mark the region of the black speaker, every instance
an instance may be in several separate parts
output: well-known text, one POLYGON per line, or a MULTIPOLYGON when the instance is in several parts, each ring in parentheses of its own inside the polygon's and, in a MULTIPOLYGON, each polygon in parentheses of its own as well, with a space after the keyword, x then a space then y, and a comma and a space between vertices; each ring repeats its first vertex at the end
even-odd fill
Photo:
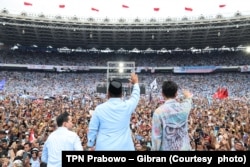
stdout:
MULTIPOLYGON (((105 86, 97 86, 97 93, 102 93, 106 94, 107 92, 107 87, 105 86)), ((123 89, 123 94, 127 93, 126 94, 127 96, 130 95, 130 94, 132 91, 130 87, 123 87, 122 91, 123 89)), ((145 90, 145 86, 140 86, 140 94, 145 94, 146 93, 145 90)))
POLYGON ((146 86, 140 86, 140 94, 146 94, 145 87, 146 86))
POLYGON ((97 89, 97 93, 102 93, 106 94, 107 90, 107 87, 103 86, 98 86, 97 89))

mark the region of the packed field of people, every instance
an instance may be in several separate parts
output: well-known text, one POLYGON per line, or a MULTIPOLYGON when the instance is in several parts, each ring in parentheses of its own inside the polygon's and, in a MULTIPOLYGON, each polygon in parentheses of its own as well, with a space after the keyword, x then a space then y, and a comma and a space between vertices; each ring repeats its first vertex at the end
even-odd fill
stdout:
MULTIPOLYGON (((0 91, 0 129, 2 129, 0 136, 1 140, 0 155, 3 163, 6 157, 12 159, 23 154, 23 152, 30 152, 32 148, 38 148, 37 154, 32 154, 30 160, 40 158, 43 144, 50 133, 56 129, 55 118, 62 112, 67 111, 73 116, 74 130, 81 137, 83 149, 86 149, 87 137, 87 127, 92 113, 97 105, 107 100, 105 94, 96 92, 96 86, 101 82, 106 82, 107 77, 105 73, 52 73, 24 71, 0 71, 0 81, 5 81, 0 91)), ((189 133, 193 150, 199 150, 214 151, 221 150, 232 151, 239 150, 250 151, 250 90, 249 85, 250 81, 250 77, 249 73, 244 73, 220 72, 222 73, 204 74, 178 75, 171 73, 138 73, 140 83, 146 85, 146 90, 145 94, 141 94, 141 98, 138 106, 131 118, 131 128, 134 140, 136 150, 144 151, 150 150, 151 144, 151 128, 152 114, 156 108, 162 103, 161 89, 161 85, 164 80, 172 80, 179 84, 180 89, 189 89, 193 94, 193 105, 191 113, 189 117, 189 133), (213 95, 219 87, 225 87, 228 89, 229 97, 221 100, 212 98, 213 95), (155 78, 159 87, 151 92, 150 88, 150 84, 155 78)), ((185 59, 166 57, 166 61, 155 59, 149 56, 150 61, 136 58, 136 63, 144 65, 148 65, 152 64, 160 66, 169 65, 170 66, 186 64, 193 65, 235 65, 250 64, 250 57, 236 55, 232 60, 233 55, 229 54, 229 56, 223 55, 219 58, 214 55, 201 56, 203 59, 188 61, 185 55, 181 56, 185 59)), ((7 63, 30 64, 68 64, 80 65, 78 64, 106 65, 106 59, 99 61, 95 59, 95 56, 89 56, 94 59, 75 57, 75 62, 71 59, 60 62, 56 57, 60 55, 44 59, 41 58, 37 60, 32 58, 28 55, 20 56, 15 52, 1 54, 1 62, 7 63)), ((177 97, 178 100, 182 100, 181 92, 177 97)), ((69 58, 72 55, 65 55, 69 58)))

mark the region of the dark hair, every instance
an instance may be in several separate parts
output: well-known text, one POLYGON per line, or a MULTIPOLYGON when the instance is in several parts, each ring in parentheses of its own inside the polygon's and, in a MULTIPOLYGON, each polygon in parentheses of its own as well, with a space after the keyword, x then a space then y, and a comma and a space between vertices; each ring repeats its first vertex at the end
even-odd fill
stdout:
POLYGON ((69 120, 68 116, 69 118, 69 113, 67 112, 65 112, 61 114, 56 118, 57 126, 60 127, 63 125, 63 122, 67 122, 69 120))
POLYGON ((108 90, 111 97, 121 97, 122 93, 122 83, 120 81, 116 80, 111 80, 113 81, 110 81, 108 90))
POLYGON ((31 156, 34 152, 35 153, 37 157, 38 155, 39 149, 35 147, 36 148, 32 148, 31 151, 31 156))
POLYGON ((25 142, 24 145, 29 145, 30 149, 32 147, 32 143, 30 142, 25 142))
POLYGON ((178 86, 175 82, 171 81, 164 81, 162 85, 162 92, 165 97, 170 98, 174 98, 176 95, 178 88, 178 86))
POLYGON ((23 157, 21 156, 16 156, 13 161, 17 160, 21 160, 22 162, 23 157))
POLYGON ((24 146, 20 144, 17 145, 17 150, 23 150, 24 148, 24 146))
POLYGON ((23 155, 23 159, 24 161, 27 157, 31 158, 32 157, 30 152, 24 152, 23 155))
POLYGON ((47 163, 43 162, 41 162, 40 165, 40 167, 47 167, 47 163))

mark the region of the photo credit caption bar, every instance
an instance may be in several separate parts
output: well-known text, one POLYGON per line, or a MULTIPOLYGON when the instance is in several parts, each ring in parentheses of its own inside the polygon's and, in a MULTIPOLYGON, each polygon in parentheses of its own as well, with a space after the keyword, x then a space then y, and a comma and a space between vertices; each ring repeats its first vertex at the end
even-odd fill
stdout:
POLYGON ((226 166, 234 164, 238 166, 249 166, 250 157, 250 153, 246 151, 242 152, 228 151, 230 152, 220 151, 170 151, 172 152, 164 151, 104 151, 62 151, 62 167, 72 167, 81 165, 88 166, 101 166, 105 165, 116 166, 133 164, 137 165, 150 166, 154 165, 161 166, 169 165, 176 166, 189 166, 192 164, 198 164, 204 166, 211 166, 215 165, 226 166))

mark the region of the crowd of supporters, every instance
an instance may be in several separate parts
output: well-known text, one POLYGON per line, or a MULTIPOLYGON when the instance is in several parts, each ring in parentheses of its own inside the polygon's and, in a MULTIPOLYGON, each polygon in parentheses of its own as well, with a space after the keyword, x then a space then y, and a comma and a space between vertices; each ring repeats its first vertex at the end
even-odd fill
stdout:
MULTIPOLYGON (((19 159, 23 161, 28 166, 30 162, 34 165, 40 158, 43 144, 47 137, 56 128, 55 119, 61 112, 67 111, 72 115, 74 126, 73 130, 81 137, 83 149, 86 149, 86 144, 87 140, 86 136, 88 124, 92 113, 97 105, 107 100, 105 94, 96 92, 96 86, 101 82, 106 82, 106 73, 55 73, 16 71, 0 71, 0 80, 5 81, 0 91, 0 133, 1 144, 0 145, 0 159, 2 164, 12 164, 17 163, 19 159)), ((131 118, 131 126, 136 150, 141 151, 150 150, 151 144, 151 124, 152 114, 156 108, 163 102, 161 96, 161 85, 163 80, 173 80, 179 84, 181 88, 187 88, 194 94, 193 105, 191 113, 189 117, 189 133, 193 150, 202 150, 211 151, 223 150, 232 151, 239 150, 250 151, 250 99, 250 88, 249 90, 250 77, 249 73, 225 73, 203 74, 179 75, 171 73, 139 73, 140 82, 146 85, 146 93, 142 94, 139 104, 131 118), (226 87, 228 91, 228 97, 224 99, 217 99, 211 98, 219 87, 226 87), (150 84, 156 77, 158 88, 152 91, 150 89, 150 84)), ((105 59, 100 61, 95 59, 95 56, 89 56, 94 59, 75 57, 75 61, 69 60, 61 61, 55 57, 61 58, 59 54, 47 59, 32 59, 31 55, 23 55, 18 58, 18 54, 14 52, 0 54, 1 59, 4 63, 37 64, 64 64, 68 65, 72 63, 75 65, 84 64, 101 65, 106 66, 105 59), (26 56, 28 59, 22 59, 26 56)), ((217 55, 206 55, 212 59, 206 58, 202 62, 199 58, 196 64, 192 58, 192 65, 213 65, 217 64, 222 65, 224 63, 228 65, 250 64, 250 58, 245 56, 241 59, 237 58, 230 60, 234 56, 230 54, 228 59, 223 53, 221 58, 213 58, 217 55)), ((187 59, 184 54, 182 59, 176 59, 172 58, 164 62, 158 59, 154 60, 149 56, 150 61, 148 63, 155 63, 160 66, 168 65, 188 64, 187 59)), ((145 64, 147 60, 136 58, 138 64, 145 64)), ((182 97, 181 94, 176 98, 181 101, 182 97)), ((66 55, 68 58, 75 55, 66 55)))
POLYGON ((240 65, 249 65, 250 63, 249 55, 244 52, 240 51, 236 52, 229 52, 227 51, 223 52, 201 53, 181 52, 177 52, 160 54, 150 53, 146 54, 130 53, 126 54, 110 53, 73 53, 69 54, 63 53, 28 52, 16 51, 0 51, 0 63, 13 64, 28 64, 51 65, 55 65, 88 66, 107 66, 107 61, 134 61, 137 66, 159 67, 166 66, 187 66, 194 65, 198 66, 215 65, 229 66, 240 65))

